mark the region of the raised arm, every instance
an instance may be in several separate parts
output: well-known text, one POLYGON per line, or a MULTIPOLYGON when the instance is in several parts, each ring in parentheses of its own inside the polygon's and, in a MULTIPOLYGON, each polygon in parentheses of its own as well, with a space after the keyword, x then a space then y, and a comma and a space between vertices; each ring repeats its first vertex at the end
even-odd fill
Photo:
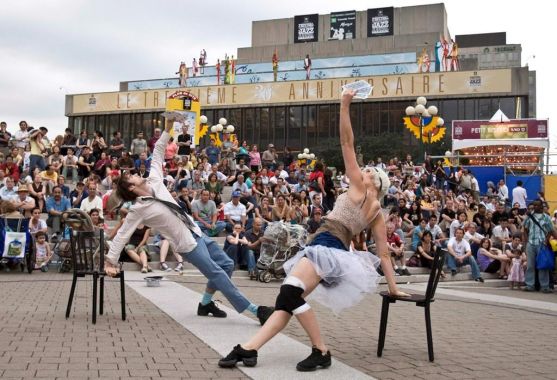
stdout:
POLYGON ((165 129, 155 144, 151 163, 149 177, 152 178, 157 178, 161 180, 163 179, 164 152, 170 138, 169 132, 172 130, 173 126, 174 120, 167 118, 165 122, 165 129))
POLYGON ((357 162, 356 155, 354 148, 354 138, 350 118, 350 104, 355 93, 355 91, 345 90, 342 95, 340 107, 339 130, 340 142, 346 173, 350 180, 350 189, 353 189, 359 192, 365 191, 361 172, 357 162))

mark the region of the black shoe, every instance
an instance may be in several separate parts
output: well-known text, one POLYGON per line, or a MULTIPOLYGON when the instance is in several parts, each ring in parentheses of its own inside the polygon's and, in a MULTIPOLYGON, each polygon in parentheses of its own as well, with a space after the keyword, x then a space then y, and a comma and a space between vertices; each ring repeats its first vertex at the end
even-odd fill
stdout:
POLYGON ((274 307, 263 306, 259 306, 257 310, 257 317, 259 320, 261 325, 264 325, 267 320, 271 315, 274 311, 274 307))
POLYGON ((331 364, 331 355, 329 350, 324 356, 321 351, 315 347, 312 347, 312 352, 309 357, 298 363, 296 367, 297 370, 302 372, 315 371, 318 367, 325 368, 329 367, 331 364))
POLYGON ((403 273, 401 268, 397 268, 394 270, 396 274, 400 275, 404 274, 403 273))
POLYGON ((218 363, 219 367, 226 368, 231 368, 235 366, 237 362, 242 361, 246 367, 254 367, 257 363, 257 357, 258 355, 257 350, 244 350, 239 344, 233 348, 233 350, 224 358, 220 359, 218 363))
POLYGON ((479 282, 484 283, 484 279, 481 277, 479 277, 474 280, 477 282, 479 282))
POLYGON ((411 276, 411 275, 410 271, 406 268, 405 268, 401 270, 402 274, 402 275, 407 276, 411 276))
POLYGON ((213 317, 220 318, 226 318, 227 314, 223 310, 219 309, 213 301, 210 302, 210 303, 206 305, 202 305, 200 302, 198 305, 198 310, 197 312, 198 316, 207 316, 211 313, 213 317))
POLYGON ((456 270, 451 270, 451 276, 456 276, 457 272, 456 270))

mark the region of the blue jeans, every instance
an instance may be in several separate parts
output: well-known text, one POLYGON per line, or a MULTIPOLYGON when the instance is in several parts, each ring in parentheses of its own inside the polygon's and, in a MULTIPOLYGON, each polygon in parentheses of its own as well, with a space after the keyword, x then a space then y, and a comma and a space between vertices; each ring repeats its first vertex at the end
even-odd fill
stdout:
MULTIPOLYGON (((526 244, 527 264, 527 268, 525 274, 525 283, 528 288, 535 289, 535 281, 536 261, 541 245, 526 244)), ((549 270, 538 270, 538 277, 541 289, 543 290, 549 288, 549 270)))
POLYGON ((199 226, 203 233, 209 236, 210 237, 216 236, 225 228, 226 224, 224 221, 217 221, 215 225, 215 228, 210 230, 206 228, 206 226, 201 223, 202 222, 196 221, 194 222, 199 226))
POLYGON ((472 273, 473 278, 476 279, 480 277, 481 277, 480 270, 480 269, 476 261, 473 256, 469 256, 464 259, 462 263, 457 263, 457 261, 455 257, 449 254, 447 254, 447 266, 452 272, 452 270, 456 270, 458 265, 459 266, 470 265, 472 273))
POLYGON ((227 299, 239 313, 243 312, 251 303, 237 288, 232 282, 230 278, 234 269, 234 263, 218 245, 211 239, 204 235, 201 237, 196 237, 197 247, 189 253, 181 253, 182 257, 193 265, 208 279, 207 288, 220 290, 227 299))
POLYGON ((30 157, 29 172, 32 174, 35 167, 39 167, 40 171, 44 171, 46 166, 45 163, 44 157, 41 155, 30 155, 30 157))

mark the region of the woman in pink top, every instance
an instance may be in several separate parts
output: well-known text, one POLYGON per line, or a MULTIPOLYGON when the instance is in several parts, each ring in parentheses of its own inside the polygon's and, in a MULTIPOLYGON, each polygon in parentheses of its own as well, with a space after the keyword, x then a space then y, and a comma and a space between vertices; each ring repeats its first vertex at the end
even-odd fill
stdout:
POLYGON ((251 171, 257 173, 259 172, 261 165, 261 157, 256 144, 255 143, 252 147, 251 151, 249 152, 250 164, 251 171))
POLYGON ((165 149, 165 153, 164 155, 165 161, 168 161, 173 159, 177 153, 178 151, 178 147, 176 143, 174 141, 173 137, 171 137, 168 144, 165 149))

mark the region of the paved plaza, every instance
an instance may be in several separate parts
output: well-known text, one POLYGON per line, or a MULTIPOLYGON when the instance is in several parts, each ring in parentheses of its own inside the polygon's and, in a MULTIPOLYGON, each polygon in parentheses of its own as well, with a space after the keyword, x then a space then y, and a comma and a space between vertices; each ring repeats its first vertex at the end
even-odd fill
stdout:
MULTIPOLYGON (((197 317, 195 308, 206 281, 191 267, 182 275, 168 275, 160 288, 147 288, 138 272, 127 272, 127 290, 128 320, 120 320, 119 288, 116 280, 107 280, 104 316, 99 316, 95 326, 90 321, 91 280, 80 279, 71 316, 67 321, 64 316, 72 275, 53 272, 28 274, 0 273, 3 298, 0 316, 0 378, 5 379, 47 378, 52 379, 140 379, 217 378, 221 379, 320 378, 434 379, 439 378, 468 379, 514 379, 555 379, 557 372, 554 350, 557 334, 555 324, 557 313, 557 294, 532 294, 468 282, 442 283, 432 309, 432 318, 435 349, 435 363, 428 362, 423 310, 410 304, 397 303, 391 307, 386 342, 382 359, 376 356, 381 298, 373 294, 339 317, 312 301, 334 358, 333 367, 311 374, 295 373, 294 365, 309 352, 308 341, 304 332, 294 320, 280 337, 260 351, 260 365, 251 369, 222 370, 216 365, 221 353, 229 351, 233 345, 248 338, 259 326, 251 315, 240 316, 228 308, 229 318, 222 320, 197 317)), ((269 305, 274 303, 279 283, 265 284, 249 280, 239 271, 234 280, 245 294, 256 303, 269 305)), ((406 285, 408 291, 423 290, 423 284, 406 285)), ((225 308, 230 305, 218 294, 225 308)))

